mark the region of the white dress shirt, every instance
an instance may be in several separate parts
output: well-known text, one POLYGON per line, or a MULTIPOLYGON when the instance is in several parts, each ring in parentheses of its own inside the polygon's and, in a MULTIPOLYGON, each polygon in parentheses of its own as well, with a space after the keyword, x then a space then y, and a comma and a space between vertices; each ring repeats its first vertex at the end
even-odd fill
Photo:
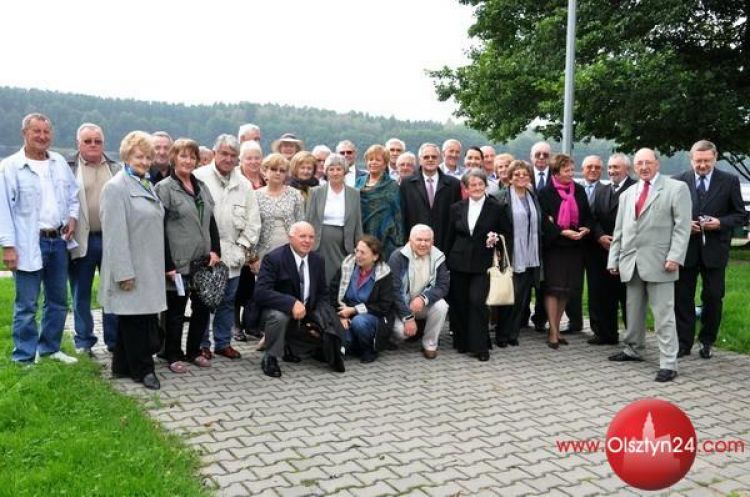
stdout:
POLYGON ((468 209, 468 223, 471 235, 473 236, 474 229, 484 204, 486 196, 482 196, 479 200, 474 200, 471 198, 469 198, 468 209))
POLYGON ((303 298, 303 303, 307 302, 309 298, 310 288, 310 281, 309 260, 308 256, 302 257, 293 250, 295 249, 291 249, 295 259, 297 273, 299 270, 300 262, 304 261, 305 262, 303 274, 304 274, 304 291, 302 296, 303 298))

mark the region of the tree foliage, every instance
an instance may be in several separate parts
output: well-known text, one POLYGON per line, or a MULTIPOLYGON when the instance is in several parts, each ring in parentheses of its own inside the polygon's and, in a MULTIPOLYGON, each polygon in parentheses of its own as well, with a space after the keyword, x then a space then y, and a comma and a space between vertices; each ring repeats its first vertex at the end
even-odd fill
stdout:
MULTIPOLYGON (((584 141, 594 137, 616 141, 621 149, 630 152, 647 145, 669 155, 688 148, 700 138, 714 140, 723 158, 749 180, 750 124, 750 32, 748 28, 749 0, 578 0, 575 93, 575 139, 584 141)), ((470 52, 470 65, 433 71, 439 99, 454 98, 460 107, 456 115, 465 117, 469 126, 487 132, 491 139, 502 141, 512 139, 533 123, 546 137, 560 137, 562 124, 567 0, 459 0, 475 7, 476 21, 468 33, 479 42, 470 52)))

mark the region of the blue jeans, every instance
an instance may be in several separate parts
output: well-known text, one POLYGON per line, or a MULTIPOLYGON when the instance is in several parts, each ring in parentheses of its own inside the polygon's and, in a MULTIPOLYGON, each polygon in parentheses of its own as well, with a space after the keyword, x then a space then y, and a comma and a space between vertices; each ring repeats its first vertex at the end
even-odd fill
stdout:
POLYGON ((379 320, 376 316, 369 314, 360 314, 354 316, 351 320, 349 329, 345 335, 347 343, 347 348, 351 348, 355 354, 374 353, 374 342, 379 322, 379 320))
MULTIPOLYGON (((235 297, 239 281, 239 277, 235 277, 228 280, 225 290, 224 298, 219 306, 216 308, 213 322, 214 350, 220 350, 231 345, 232 331, 232 327, 234 323, 234 307, 235 297)), ((210 348, 210 338, 208 329, 206 329, 201 344, 201 348, 210 348)))
POLYGON ((19 270, 14 273, 16 292, 14 309, 12 335, 14 346, 11 360, 19 362, 33 362, 37 353, 42 357, 59 351, 67 312, 67 277, 68 255, 65 241, 60 238, 40 238, 40 245, 43 266, 41 270, 28 272, 19 270), (40 335, 35 318, 39 294, 42 283, 44 288, 44 301, 40 335))
MULTIPOLYGON (((88 239, 87 253, 84 257, 72 260, 69 264, 69 272, 74 318, 75 335, 74 339, 76 348, 91 348, 97 343, 97 338, 94 333, 94 325, 91 310, 91 291, 96 269, 101 270, 102 250, 102 240, 101 233, 90 233, 88 239)), ((109 349, 114 349, 117 335, 117 317, 113 314, 103 312, 103 330, 104 342, 109 349)))

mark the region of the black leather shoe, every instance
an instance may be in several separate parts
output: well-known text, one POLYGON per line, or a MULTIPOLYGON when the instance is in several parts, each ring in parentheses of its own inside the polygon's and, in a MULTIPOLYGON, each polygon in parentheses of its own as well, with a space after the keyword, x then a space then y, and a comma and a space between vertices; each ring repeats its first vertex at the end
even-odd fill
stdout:
POLYGON ((703 343, 705 344, 702 344, 699 350, 699 354, 701 358, 705 359, 709 359, 713 356, 712 350, 712 346, 709 344, 703 343))
POLYGON ((500 348, 505 348, 508 346, 509 342, 505 340, 500 340, 497 342, 497 346, 500 348))
POLYGON ((508 344, 511 346, 519 346, 519 341, 516 339, 512 339, 508 341, 508 344))
POLYGON ((546 330, 546 329, 545 325, 541 325, 535 324, 534 327, 534 331, 541 333, 545 332, 546 330))
POLYGON ((377 357, 377 353, 373 351, 367 351, 363 353, 362 353, 360 357, 360 362, 363 363, 371 363, 375 361, 377 357))
POLYGON ((301 358, 300 357, 295 355, 292 350, 289 346, 285 346, 284 350, 284 354, 282 358, 283 361, 286 362, 293 363, 297 363, 301 362, 301 358))
POLYGON ((655 378, 655 382, 668 382, 673 380, 677 375, 677 371, 672 370, 668 369, 660 369, 657 374, 655 378))
POLYGON ((477 357, 479 361, 484 362, 488 361, 490 357, 489 351, 484 351, 477 354, 477 357))
POLYGON ((640 357, 631 356, 622 351, 610 356, 609 355, 608 360, 618 362, 630 362, 628 361, 637 362, 641 362, 644 360, 640 357))
POLYGON ((677 356, 677 358, 681 358, 686 356, 691 355, 691 349, 684 347, 680 347, 677 356))
POLYGON ((266 376, 272 377, 276 378, 281 377, 281 371, 277 361, 275 357, 269 355, 265 355, 263 359, 261 364, 263 372, 266 376))
POLYGON ((582 331, 582 327, 578 326, 570 326, 560 331, 561 334, 571 334, 576 333, 582 331))
POLYGON ((587 339, 587 343, 593 345, 616 345, 620 342, 618 340, 614 340, 602 339, 604 338, 597 336, 595 336, 588 340, 587 339))
POLYGON ((143 378, 142 382, 145 388, 153 390, 157 390, 160 389, 160 383, 158 379, 154 373, 147 373, 143 378))

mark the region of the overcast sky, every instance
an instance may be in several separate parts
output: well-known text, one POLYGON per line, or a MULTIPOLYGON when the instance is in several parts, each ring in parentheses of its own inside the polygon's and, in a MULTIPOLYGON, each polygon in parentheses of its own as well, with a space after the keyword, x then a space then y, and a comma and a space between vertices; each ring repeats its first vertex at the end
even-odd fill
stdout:
POLYGON ((472 9, 452 0, 341 0, 185 1, 133 0, 113 2, 43 0, 32 2, 9 0, 3 4, 3 26, 0 30, 1 62, 0 85, 57 90, 101 96, 190 103, 239 102, 274 103, 325 108, 343 112, 354 110, 403 119, 447 120, 455 105, 437 101, 431 80, 424 70, 463 64, 470 44, 467 31, 472 22, 472 9))

